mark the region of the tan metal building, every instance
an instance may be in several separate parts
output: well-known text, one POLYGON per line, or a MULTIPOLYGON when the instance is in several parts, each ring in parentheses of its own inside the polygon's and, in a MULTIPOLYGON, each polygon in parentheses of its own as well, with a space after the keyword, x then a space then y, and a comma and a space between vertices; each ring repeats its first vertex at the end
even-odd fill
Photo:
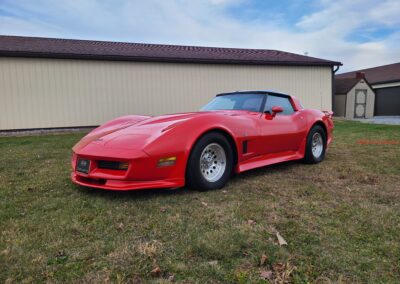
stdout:
POLYGON ((333 68, 342 64, 336 62, 278 51, 160 45, 74 40, 6 36, 0 36, 0 130, 89 126, 98 125, 110 119, 127 114, 139 114, 156 115, 166 113, 193 111, 197 110, 218 93, 239 90, 255 90, 274 89, 299 97, 305 107, 332 110, 332 88, 333 68))
POLYGON ((352 78, 342 78, 344 79, 335 78, 334 112, 334 116, 349 118, 349 119, 356 118, 370 118, 374 116, 374 111, 375 93, 369 84, 364 75, 364 73, 358 73, 352 78))

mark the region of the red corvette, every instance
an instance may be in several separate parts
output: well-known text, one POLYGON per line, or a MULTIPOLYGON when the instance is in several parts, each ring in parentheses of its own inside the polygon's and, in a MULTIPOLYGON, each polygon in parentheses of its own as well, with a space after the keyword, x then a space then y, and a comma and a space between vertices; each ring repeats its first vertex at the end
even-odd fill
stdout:
POLYGON ((221 188, 225 185, 232 173, 239 173, 252 169, 281 162, 301 159, 308 163, 318 163, 324 159, 327 146, 331 141, 333 128, 332 113, 303 108, 297 98, 281 93, 266 91, 247 91, 219 94, 198 112, 163 115, 155 117, 134 115, 124 116, 108 122, 92 131, 73 147, 72 165, 73 171, 71 176, 74 183, 85 186, 113 190, 129 190, 149 188, 169 188, 186 186, 202 190, 221 188))

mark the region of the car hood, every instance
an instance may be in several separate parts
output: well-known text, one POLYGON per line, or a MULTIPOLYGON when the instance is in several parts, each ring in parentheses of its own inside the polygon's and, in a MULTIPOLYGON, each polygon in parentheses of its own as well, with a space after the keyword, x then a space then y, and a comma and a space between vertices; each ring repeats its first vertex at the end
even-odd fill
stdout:
POLYGON ((95 141, 95 143, 101 143, 105 147, 109 148, 132 149, 142 149, 149 143, 167 131, 179 124, 191 119, 196 116, 201 115, 200 113, 187 113, 183 114, 167 115, 152 117, 131 125, 125 128, 118 129, 113 132, 103 136, 95 141))
POLYGON ((225 115, 232 116, 243 115, 247 111, 206 111, 204 112, 196 112, 172 114, 153 117, 140 117, 140 119, 130 120, 122 120, 121 123, 112 123, 113 121, 97 128, 86 136, 77 144, 73 148, 74 152, 78 152, 89 144, 95 144, 107 148, 129 149, 136 150, 141 150, 147 145, 168 131, 181 124, 201 116, 225 115))

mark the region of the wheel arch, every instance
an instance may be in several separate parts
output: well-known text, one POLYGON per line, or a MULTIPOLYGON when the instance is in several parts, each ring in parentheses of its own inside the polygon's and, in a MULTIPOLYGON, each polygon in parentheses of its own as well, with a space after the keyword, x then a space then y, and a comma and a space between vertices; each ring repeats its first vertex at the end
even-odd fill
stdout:
POLYGON ((198 135, 192 144, 189 150, 189 154, 186 162, 185 173, 186 173, 187 168, 190 157, 192 153, 192 151, 197 141, 207 134, 214 132, 223 135, 228 141, 231 147, 233 156, 233 168, 237 165, 238 161, 238 150, 237 145, 234 139, 232 134, 228 131, 225 129, 216 127, 214 128, 210 128, 198 135))
POLYGON ((325 141, 326 139, 325 143, 327 143, 328 139, 328 133, 327 128, 324 122, 320 120, 318 120, 314 122, 309 129, 307 135, 307 137, 313 127, 318 126, 322 127, 323 131, 324 129, 325 135, 325 141))

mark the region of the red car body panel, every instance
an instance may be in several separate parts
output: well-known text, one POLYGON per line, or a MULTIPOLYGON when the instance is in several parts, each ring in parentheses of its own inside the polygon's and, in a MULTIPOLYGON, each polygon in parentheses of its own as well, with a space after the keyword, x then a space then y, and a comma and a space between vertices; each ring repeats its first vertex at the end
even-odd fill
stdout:
POLYGON ((155 117, 130 115, 115 119, 95 129, 87 135, 73 147, 72 170, 71 178, 75 183, 85 186, 113 190, 129 190, 151 188, 164 188, 183 187, 185 183, 185 175, 187 168, 187 163, 191 150, 196 142, 201 136, 210 131, 220 131, 229 139, 234 149, 236 161, 234 172, 239 173, 255 168, 286 161, 302 159, 305 154, 307 134, 313 125, 317 123, 325 128, 327 135, 327 144, 331 143, 333 126, 332 113, 302 108, 298 100, 292 96, 291 102, 295 111, 292 115, 273 115, 263 113, 239 110, 194 112, 159 116, 155 117), (127 169, 109 169, 100 167, 101 161, 123 163, 127 163, 127 169), (90 168, 86 174, 77 170, 77 158, 90 161, 90 168), (176 157, 175 164, 171 166, 159 166, 159 160, 168 157, 176 157))

